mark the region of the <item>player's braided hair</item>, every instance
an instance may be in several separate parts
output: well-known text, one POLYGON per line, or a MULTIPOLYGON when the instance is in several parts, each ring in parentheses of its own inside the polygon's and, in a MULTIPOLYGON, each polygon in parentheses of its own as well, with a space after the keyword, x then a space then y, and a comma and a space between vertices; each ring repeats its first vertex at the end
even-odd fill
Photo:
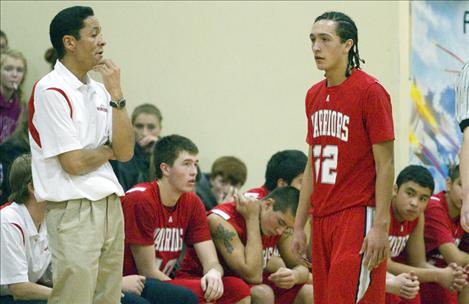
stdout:
POLYGON ((340 38, 342 43, 349 39, 353 39, 353 45, 348 54, 348 64, 345 75, 346 77, 350 76, 350 70, 353 68, 360 68, 360 62, 365 63, 364 59, 361 59, 359 55, 358 44, 358 30, 353 20, 348 16, 343 13, 334 11, 330 11, 324 13, 315 19, 315 23, 321 20, 331 20, 337 22, 336 33, 340 38))

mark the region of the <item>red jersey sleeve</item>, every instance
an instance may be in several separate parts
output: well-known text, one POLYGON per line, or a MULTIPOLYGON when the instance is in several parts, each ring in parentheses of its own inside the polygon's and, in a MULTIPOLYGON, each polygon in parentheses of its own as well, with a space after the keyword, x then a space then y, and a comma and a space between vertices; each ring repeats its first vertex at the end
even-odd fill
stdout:
POLYGON ((140 195, 143 192, 133 192, 135 193, 125 195, 122 200, 125 228, 125 239, 127 244, 148 245, 154 245, 154 234, 156 222, 155 213, 150 202, 144 196, 140 195))
POLYGON ((363 105, 364 113, 364 121, 369 137, 371 143, 375 144, 386 141, 394 140, 394 131, 392 115, 392 109, 390 97, 384 88, 377 82, 370 85, 365 94, 364 102, 367 104, 363 105))
POLYGON ((426 251, 428 252, 433 250, 446 243, 454 243, 455 241, 452 234, 451 228, 448 224, 447 220, 448 216, 447 212, 437 204, 429 204, 425 213, 425 230, 424 228, 426 251))
POLYGON ((197 243, 209 240, 211 239, 205 208, 200 199, 199 199, 195 194, 191 196, 191 205, 193 206, 187 231, 186 244, 191 245, 191 246, 197 243))

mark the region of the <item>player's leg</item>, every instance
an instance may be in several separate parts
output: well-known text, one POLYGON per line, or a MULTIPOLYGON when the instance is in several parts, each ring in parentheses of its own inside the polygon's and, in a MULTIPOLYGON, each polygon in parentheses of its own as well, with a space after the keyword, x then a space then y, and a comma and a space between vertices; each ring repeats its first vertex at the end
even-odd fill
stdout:
POLYGON ((325 219, 316 217, 312 219, 312 236, 311 240, 312 246, 312 256, 314 257, 312 260, 312 269, 314 293, 314 304, 328 304, 327 299, 328 281, 330 260, 331 246, 330 241, 326 241, 331 233, 327 228, 328 227, 323 228, 325 219))
POLYGON ((420 286, 420 292, 419 292, 421 299, 421 303, 430 304, 444 303, 447 304, 458 304, 458 297, 457 292, 451 292, 448 290, 443 288, 436 283, 422 283, 420 286))
POLYGON ((297 294, 293 303, 294 304, 309 304, 313 303, 313 299, 314 295, 313 290, 313 286, 310 284, 304 284, 297 294))
POLYGON ((358 207, 345 210, 334 215, 328 217, 328 227, 334 231, 333 240, 333 245, 328 283, 328 299, 327 303, 343 304, 356 303, 364 304, 385 303, 385 291, 386 261, 382 262, 379 266, 370 272, 362 262, 363 256, 359 254, 364 238, 370 229, 373 222, 373 208, 358 207))
POLYGON ((172 284, 166 282, 150 278, 146 278, 144 288, 142 292, 141 297, 147 300, 151 303, 180 304, 194 304, 198 303, 196 295, 188 288, 172 284))
POLYGON ((251 300, 252 304, 274 304, 275 302, 275 296, 274 292, 271 287, 265 284, 257 284, 259 285, 255 285, 251 286, 251 300))

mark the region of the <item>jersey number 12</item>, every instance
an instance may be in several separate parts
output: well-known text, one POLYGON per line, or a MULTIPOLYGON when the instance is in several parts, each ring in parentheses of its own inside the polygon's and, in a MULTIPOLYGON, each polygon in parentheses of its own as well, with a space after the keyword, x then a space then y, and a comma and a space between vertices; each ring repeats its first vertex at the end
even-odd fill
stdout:
POLYGON ((318 181, 323 184, 335 184, 336 180, 337 172, 338 150, 337 145, 329 145, 323 146, 319 145, 315 145, 312 150, 314 161, 316 177, 316 181, 318 181))

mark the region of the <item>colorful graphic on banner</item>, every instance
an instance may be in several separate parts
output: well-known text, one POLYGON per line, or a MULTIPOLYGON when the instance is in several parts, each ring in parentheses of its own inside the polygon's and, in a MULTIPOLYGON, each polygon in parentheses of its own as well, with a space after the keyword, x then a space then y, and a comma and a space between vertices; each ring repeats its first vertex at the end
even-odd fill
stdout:
POLYGON ((455 116, 455 102, 454 83, 457 75, 464 62, 469 60, 469 1, 411 1, 412 38, 411 47, 411 83, 410 96, 413 103, 409 139, 411 144, 410 163, 423 165, 431 171, 435 179, 436 187, 435 192, 442 191, 445 187, 444 183, 450 166, 458 162, 458 154, 461 143, 461 134, 455 116))

